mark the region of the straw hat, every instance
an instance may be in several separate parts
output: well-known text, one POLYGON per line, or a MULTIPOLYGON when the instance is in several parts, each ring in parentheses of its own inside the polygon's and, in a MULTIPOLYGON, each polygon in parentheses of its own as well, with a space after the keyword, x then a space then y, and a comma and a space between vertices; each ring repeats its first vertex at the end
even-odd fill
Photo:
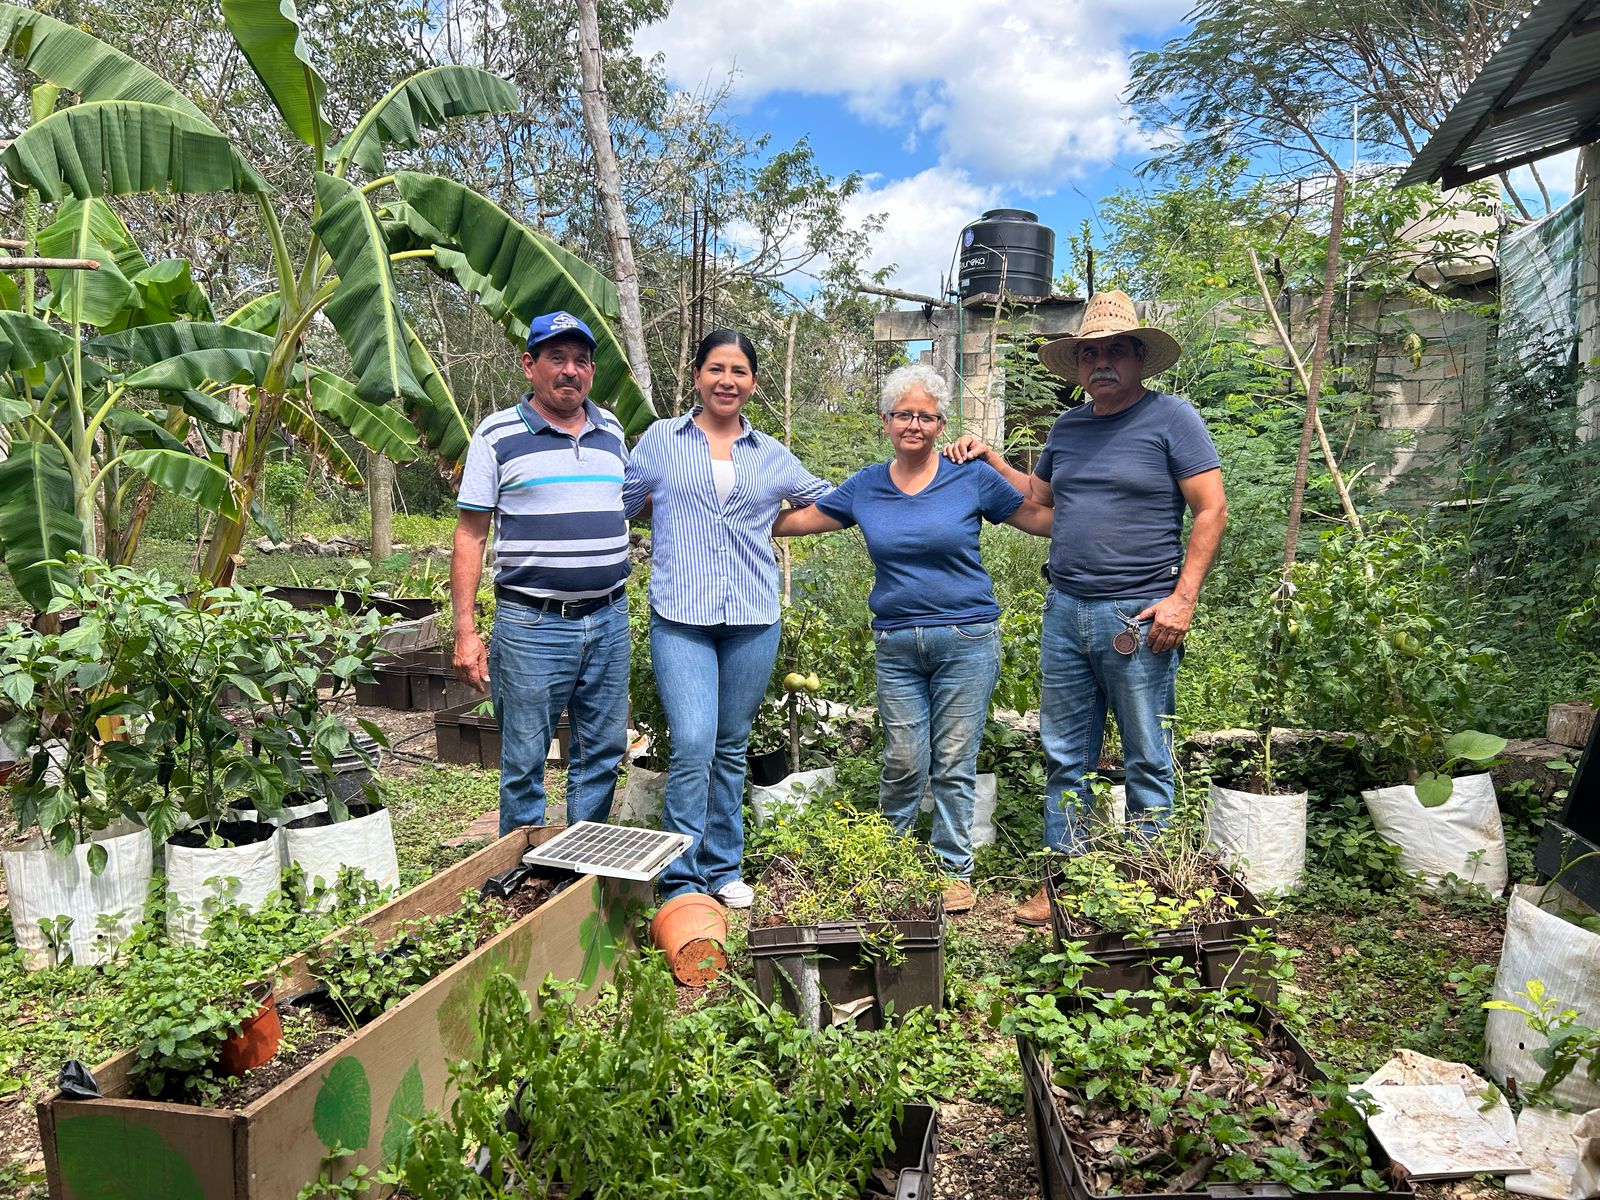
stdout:
POLYGON ((1138 338, 1146 347, 1146 356, 1142 365, 1141 380, 1158 374, 1173 365, 1182 353, 1177 341, 1161 329, 1140 324, 1132 299, 1122 290, 1097 292, 1088 300, 1079 330, 1076 334, 1050 340, 1040 348, 1039 357, 1047 368, 1073 382, 1077 381, 1076 351, 1080 343, 1123 335, 1138 338))

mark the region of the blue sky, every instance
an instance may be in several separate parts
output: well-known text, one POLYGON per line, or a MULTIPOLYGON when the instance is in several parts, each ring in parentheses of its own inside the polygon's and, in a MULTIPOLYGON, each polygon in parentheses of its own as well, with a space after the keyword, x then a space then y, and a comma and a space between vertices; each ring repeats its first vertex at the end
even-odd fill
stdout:
POLYGON ((1134 182, 1132 170, 1146 155, 1147 140, 1120 102, 1132 50, 1157 45, 1180 31, 1188 0, 796 0, 780 6, 755 6, 724 0, 676 0, 667 20, 640 31, 635 47, 644 54, 660 53, 673 84, 694 91, 732 79, 731 114, 747 131, 771 133, 776 148, 808 135, 822 169, 837 177, 858 170, 868 181, 854 211, 885 214, 886 226, 876 240, 871 266, 896 263, 895 285, 919 292, 937 291, 963 226, 991 206, 1031 208, 1058 234, 1058 274, 1064 265, 1065 240, 1106 194, 1134 182))

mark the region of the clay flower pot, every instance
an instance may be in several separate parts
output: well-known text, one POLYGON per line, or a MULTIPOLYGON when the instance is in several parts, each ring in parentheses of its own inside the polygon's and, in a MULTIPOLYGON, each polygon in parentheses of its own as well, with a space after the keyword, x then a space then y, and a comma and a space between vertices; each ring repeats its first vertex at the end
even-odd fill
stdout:
POLYGON ((695 987, 704 986, 726 967, 726 919, 722 907, 713 897, 699 893, 683 893, 664 903, 651 922, 650 931, 652 942, 664 952, 675 976, 680 983, 695 987))
POLYGON ((270 1060, 276 1053, 281 1039, 282 1029, 269 983, 261 982, 253 986, 250 994, 261 1000, 262 1006, 255 1016, 248 1018, 242 1023, 239 1031, 224 1042, 218 1054, 219 1069, 224 1076, 238 1076, 270 1060))

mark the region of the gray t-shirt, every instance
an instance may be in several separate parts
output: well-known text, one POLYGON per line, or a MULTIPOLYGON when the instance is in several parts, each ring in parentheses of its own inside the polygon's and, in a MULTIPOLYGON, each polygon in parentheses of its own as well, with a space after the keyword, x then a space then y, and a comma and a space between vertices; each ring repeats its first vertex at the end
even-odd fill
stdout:
POLYGON ((1219 467, 1220 460, 1200 416, 1188 402, 1171 394, 1148 392, 1130 407, 1111 416, 1096 416, 1088 403, 1063 413, 1053 425, 1034 473, 1053 487, 1054 503, 1048 571, 1055 588, 1079 599, 1136 599, 1170 595, 1183 564, 1182 525, 1185 503, 1177 481, 1219 467))

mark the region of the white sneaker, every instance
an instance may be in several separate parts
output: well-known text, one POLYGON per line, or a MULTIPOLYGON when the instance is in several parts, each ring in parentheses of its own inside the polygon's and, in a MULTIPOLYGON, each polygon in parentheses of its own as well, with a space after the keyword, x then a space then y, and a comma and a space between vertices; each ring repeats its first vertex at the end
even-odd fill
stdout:
POLYGON ((742 880, 736 879, 724 885, 716 891, 715 895, 726 907, 733 909, 742 909, 750 907, 753 901, 753 888, 742 880))

